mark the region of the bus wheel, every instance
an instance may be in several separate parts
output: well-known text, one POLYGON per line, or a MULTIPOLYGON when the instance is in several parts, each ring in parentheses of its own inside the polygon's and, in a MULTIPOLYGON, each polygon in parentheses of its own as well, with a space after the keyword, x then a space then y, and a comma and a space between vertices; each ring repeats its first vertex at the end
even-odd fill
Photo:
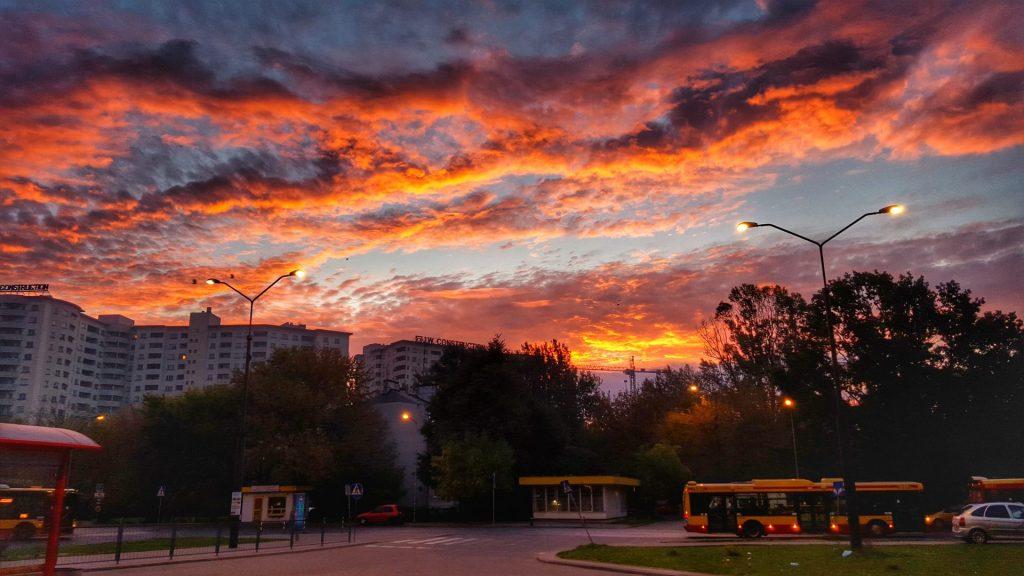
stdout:
POLYGON ((748 521, 742 525, 742 533, 744 537, 752 538, 756 538, 764 536, 764 529, 761 523, 754 521, 748 521))
POLYGON ((867 526, 868 534, 872 537, 876 538, 885 536, 887 532, 887 526, 883 522, 877 521, 871 521, 867 526))
POLYGON ((988 535, 984 530, 978 529, 973 529, 968 535, 968 542, 978 544, 982 544, 986 543, 988 539, 988 535))
POLYGON ((35 534, 35 527, 29 523, 20 523, 13 529, 11 537, 14 540, 28 540, 35 534))

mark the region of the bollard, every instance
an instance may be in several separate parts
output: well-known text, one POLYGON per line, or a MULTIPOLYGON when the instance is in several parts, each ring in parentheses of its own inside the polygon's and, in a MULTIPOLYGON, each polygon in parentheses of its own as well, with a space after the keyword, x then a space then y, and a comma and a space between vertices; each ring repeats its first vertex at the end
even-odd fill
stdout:
POLYGON ((176 542, 176 534, 177 530, 176 521, 172 519, 171 534, 170 544, 169 549, 169 559, 173 559, 175 550, 176 542))
POLYGON ((217 527, 215 545, 215 555, 219 555, 221 545, 222 531, 222 525, 218 524, 217 527))
POLYGON ((261 535, 262 533, 262 520, 257 525, 256 537, 255 546, 255 551, 259 551, 261 535))
POLYGON ((124 527, 123 520, 122 518, 122 523, 118 527, 117 533, 117 537, 114 556, 115 564, 119 564, 121 556, 123 539, 124 527))
POLYGON ((326 522, 326 517, 322 518, 320 536, 320 545, 323 546, 325 542, 326 522))
POLYGON ((289 547, 290 549, 294 548, 294 545, 296 537, 295 526, 295 522, 292 520, 290 528, 290 538, 289 547))

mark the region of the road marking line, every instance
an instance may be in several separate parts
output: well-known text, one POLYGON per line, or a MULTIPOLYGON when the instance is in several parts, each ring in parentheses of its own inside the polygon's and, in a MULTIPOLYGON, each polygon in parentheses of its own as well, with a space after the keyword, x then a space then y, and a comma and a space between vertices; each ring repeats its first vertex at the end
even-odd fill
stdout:
POLYGON ((443 542, 439 544, 446 545, 450 545, 458 543, 463 543, 473 541, 477 539, 475 538, 458 538, 454 540, 449 542, 443 542))
POLYGON ((410 543, 417 544, 433 544, 442 541, 448 540, 451 536, 444 536, 442 537, 436 537, 420 540, 416 540, 410 541, 410 543))

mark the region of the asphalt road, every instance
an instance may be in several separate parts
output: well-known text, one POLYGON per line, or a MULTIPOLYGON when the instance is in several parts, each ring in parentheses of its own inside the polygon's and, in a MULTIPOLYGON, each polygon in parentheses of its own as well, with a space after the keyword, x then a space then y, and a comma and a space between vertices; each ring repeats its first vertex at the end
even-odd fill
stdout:
MULTIPOLYGON (((444 574, 449 575, 598 575, 607 573, 539 563, 535 558, 538 553, 565 550, 587 542, 587 535, 579 528, 475 527, 407 527, 362 528, 357 534, 357 542, 368 543, 358 546, 297 553, 145 567, 90 573, 115 576, 213 576, 242 574, 246 576, 325 576, 358 574, 367 576, 400 574, 407 576, 444 574)), ((679 541, 687 536, 677 521, 637 528, 597 528, 590 531, 596 542, 612 544, 655 544, 679 541)))
MULTIPOLYGON (((429 527, 404 525, 397 527, 371 527, 356 529, 357 546, 280 554, 132 568, 90 573, 114 576, 219 576, 224 575, 265 576, 404 575, 555 575, 569 576, 608 573, 540 563, 535 559, 538 553, 566 550, 588 542, 586 534, 580 527, 466 527, 444 526, 429 527)), ((677 520, 639 527, 592 527, 590 532, 595 542, 613 545, 648 545, 725 544, 741 540, 727 535, 713 537, 688 535, 677 520)), ((953 539, 939 535, 906 535, 878 540, 878 544, 914 543, 919 544, 953 544, 953 539)), ((795 537, 771 537, 755 541, 742 540, 751 544, 799 543, 806 544, 821 542, 821 538, 795 537)))

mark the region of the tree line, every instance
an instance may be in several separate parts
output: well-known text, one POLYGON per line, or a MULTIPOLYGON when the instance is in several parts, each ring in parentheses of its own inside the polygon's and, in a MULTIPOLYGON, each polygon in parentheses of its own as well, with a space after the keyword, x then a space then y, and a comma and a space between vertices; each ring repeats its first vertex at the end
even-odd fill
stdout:
MULTIPOLYGON (((461 516, 489 518, 491 488, 497 489, 500 518, 524 517, 530 506, 516 479, 525 475, 620 474, 642 480, 631 502, 638 511, 677 510, 685 481, 731 481, 794 476, 793 434, 802 478, 840 477, 824 302, 820 290, 806 298, 781 286, 734 286, 699 330, 705 349, 700 364, 665 370, 640 384, 636 392, 603 393, 598 377, 574 368, 568 347, 557 341, 511 347, 497 337, 482 348, 450 347, 417 384, 434 390, 421 428, 427 443, 415 473, 442 498, 457 502, 461 516)), ((1024 444, 1024 327, 1015 313, 984 309, 984 301, 953 281, 931 286, 921 277, 857 271, 829 283, 839 354, 839 377, 850 433, 849 455, 861 480, 911 480, 924 482, 933 506, 961 502, 969 475, 1001 476, 1022 474, 1020 446, 1024 444)), ((367 503, 393 501, 401 496, 401 475, 383 422, 371 405, 362 368, 346 356, 326 350, 278 350, 271 359, 254 367, 251 383, 247 478, 255 482, 315 485, 314 499, 323 514, 338 515, 344 508, 342 485, 358 479, 374 486, 367 503)), ((221 517, 226 511, 237 439, 239 387, 235 384, 192 391, 175 398, 148 398, 144 404, 88 426, 105 451, 77 458, 75 476, 82 491, 90 494, 95 483, 105 483, 105 515, 153 516, 158 486, 167 486, 166 513, 221 517)))

